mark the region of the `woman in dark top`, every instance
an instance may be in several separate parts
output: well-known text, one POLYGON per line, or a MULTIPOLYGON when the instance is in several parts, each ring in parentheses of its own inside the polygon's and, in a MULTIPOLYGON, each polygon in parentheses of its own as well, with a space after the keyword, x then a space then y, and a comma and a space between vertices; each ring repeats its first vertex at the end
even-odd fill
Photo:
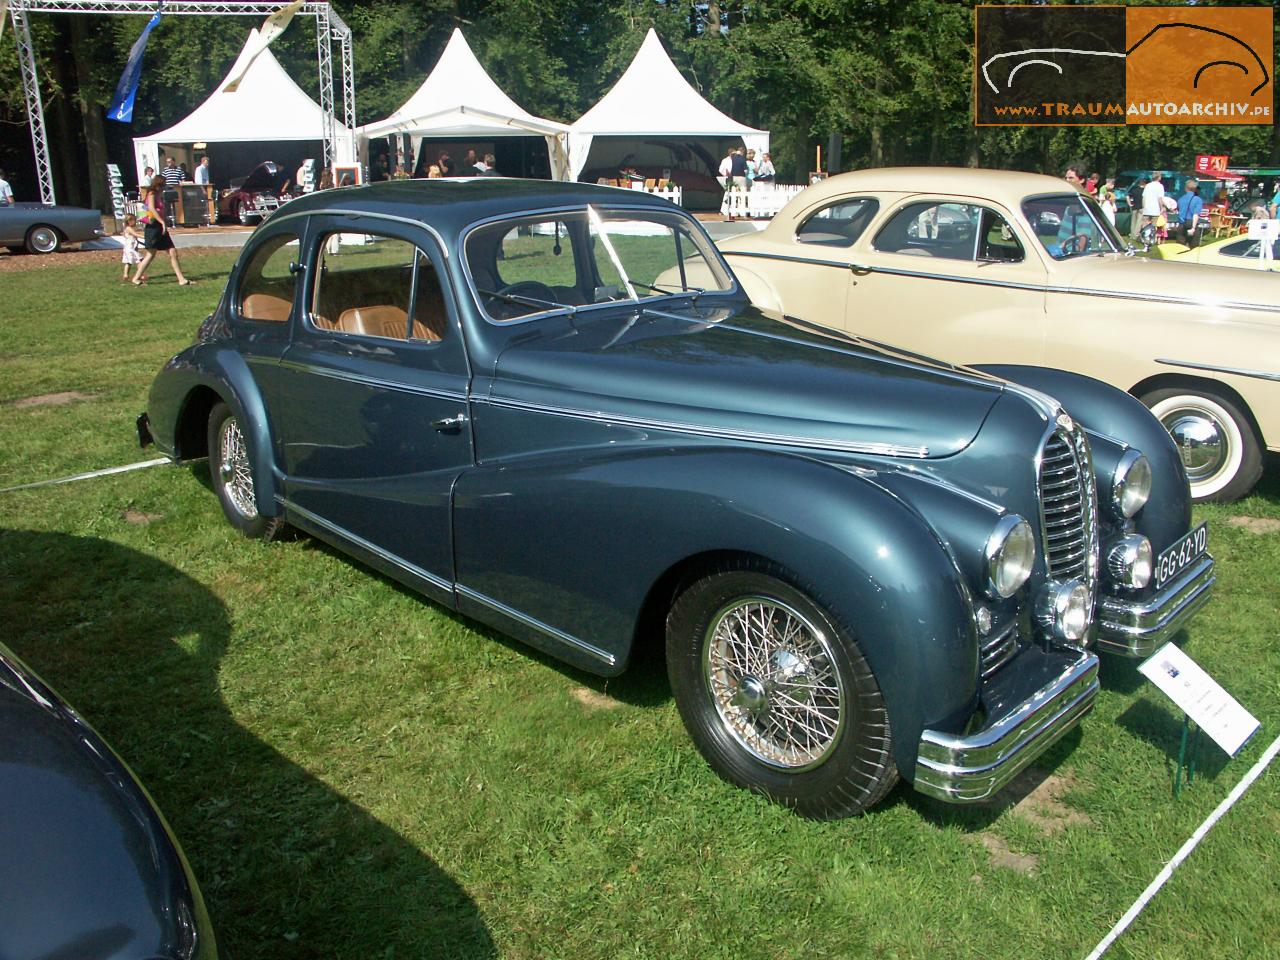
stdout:
POLYGON ((166 214, 163 196, 165 182, 163 177, 157 176, 152 179, 145 197, 146 211, 140 218, 144 224, 143 248, 144 252, 131 282, 136 286, 142 286, 145 271, 159 250, 167 250, 170 263, 180 285, 190 285, 194 282, 186 278, 182 272, 174 244, 166 223, 166 214))

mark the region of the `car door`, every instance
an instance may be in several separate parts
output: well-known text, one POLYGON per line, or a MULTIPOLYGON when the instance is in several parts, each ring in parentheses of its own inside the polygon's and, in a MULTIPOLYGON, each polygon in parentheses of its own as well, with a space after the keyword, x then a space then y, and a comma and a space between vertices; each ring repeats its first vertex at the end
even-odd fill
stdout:
POLYGON ((468 395, 470 375, 455 304, 440 278, 446 277, 441 249, 429 232, 404 224, 374 219, 317 217, 312 221, 305 307, 282 365, 288 380, 283 421, 286 498, 291 516, 325 536, 336 536, 409 576, 418 587, 447 601, 452 599, 453 563, 451 495, 456 478, 473 463, 468 395))
POLYGON ((1030 238, 1023 235, 1014 219, 992 205, 967 198, 911 198, 893 207, 852 252, 852 284, 845 309, 845 328, 852 333, 958 363, 1042 363, 1044 355, 1046 269, 1030 238))

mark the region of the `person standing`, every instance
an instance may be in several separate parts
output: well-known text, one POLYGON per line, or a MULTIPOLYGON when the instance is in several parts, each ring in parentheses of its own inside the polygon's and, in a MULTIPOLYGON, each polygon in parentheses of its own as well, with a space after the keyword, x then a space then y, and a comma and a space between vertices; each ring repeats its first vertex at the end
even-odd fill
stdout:
POLYGON ((1130 213, 1130 222, 1129 235, 1132 240, 1137 238, 1140 226, 1140 214, 1142 203, 1142 195, 1148 181, 1145 177, 1138 177, 1127 192, 1127 196, 1130 213))
POLYGON ((14 204, 14 196, 10 185, 5 178, 5 171, 0 168, 0 206, 8 206, 14 204))
POLYGON ((158 175, 152 181, 146 197, 146 210, 142 218, 144 222, 143 240, 144 252, 131 282, 136 286, 142 286, 145 272, 159 250, 166 250, 179 285, 191 285, 195 282, 183 275, 166 219, 165 200, 165 180, 158 175))
POLYGON ((1104 213, 1110 224, 1114 227, 1118 207, 1113 178, 1108 178, 1098 191, 1098 199, 1104 213))
POLYGON ((1185 186, 1185 193, 1179 198, 1177 205, 1183 241, 1190 248, 1199 247, 1199 222, 1204 206, 1203 200, 1198 196, 1198 182, 1194 179, 1187 179, 1185 186))
POLYGON ((142 258, 141 247, 143 236, 137 227, 137 217, 133 214, 127 214, 124 219, 122 253, 122 270, 121 283, 129 280, 130 268, 140 262, 142 258))
POLYGON ((496 157, 492 154, 486 154, 483 159, 485 170, 483 176, 501 176, 496 169, 496 157))
POLYGON ((208 156, 203 156, 196 168, 194 176, 194 182, 198 185, 207 187, 211 185, 210 169, 208 156))
POLYGON ((170 156, 165 159, 165 165, 161 173, 163 180, 163 201, 162 206, 168 218, 167 222, 168 226, 173 226, 178 196, 178 188, 183 180, 183 175, 176 163, 174 157, 170 156))
POLYGON ((718 167, 718 175, 722 186, 727 190, 731 189, 735 186, 731 181, 733 164, 734 148, 730 147, 718 167))
POLYGON ((436 164, 439 168, 441 177, 453 176, 454 166, 449 154, 447 151, 442 150, 439 155, 436 164))
POLYGON ((1155 224, 1157 219, 1164 215, 1164 204, 1165 190, 1161 181, 1162 176, 1159 171, 1154 171, 1142 194, 1141 215, 1141 227, 1145 227, 1151 224, 1155 224))

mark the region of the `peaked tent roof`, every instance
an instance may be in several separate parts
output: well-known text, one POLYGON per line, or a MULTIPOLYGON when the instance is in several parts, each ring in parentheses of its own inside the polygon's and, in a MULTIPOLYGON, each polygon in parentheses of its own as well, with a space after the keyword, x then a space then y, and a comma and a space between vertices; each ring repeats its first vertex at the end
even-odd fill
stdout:
POLYGON ((654 29, 650 28, 641 46, 627 69, 606 95, 572 125, 572 132, 599 135, 632 135, 637 133, 667 135, 699 134, 704 135, 758 135, 767 133, 736 121, 716 108, 701 96, 678 70, 666 52, 654 29))
POLYGON ((459 29, 455 28, 437 63, 418 89, 400 108, 384 119, 365 125, 360 132, 365 137, 387 136, 396 132, 422 135, 491 137, 541 134, 549 138, 568 133, 567 125, 533 116, 518 105, 495 83, 475 56, 459 29))
MULTIPOLYGON (((258 33, 256 27, 251 33, 236 62, 211 95, 186 117, 167 129, 136 138, 134 142, 168 143, 249 141, 323 140, 324 121, 321 107, 303 91, 280 65, 268 47, 252 62, 235 93, 222 92, 227 80, 237 71, 258 33)), ((335 138, 349 137, 347 128, 335 120, 335 138)))
POLYGON ((654 29, 650 29, 628 68, 606 95, 570 127, 570 152, 576 177, 583 167, 593 136, 709 136, 742 137, 749 146, 762 151, 768 151, 769 133, 738 122, 717 109, 697 92, 671 61, 654 29))

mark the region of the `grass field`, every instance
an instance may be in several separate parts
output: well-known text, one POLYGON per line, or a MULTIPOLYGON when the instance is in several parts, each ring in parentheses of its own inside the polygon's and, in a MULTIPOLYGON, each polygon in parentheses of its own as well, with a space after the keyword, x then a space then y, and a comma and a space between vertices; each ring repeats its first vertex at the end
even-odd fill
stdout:
MULTIPOLYGON (((1181 718, 1125 661, 1107 661, 1097 710, 998 805, 952 809, 900 787, 872 816, 835 823, 810 823, 716 779, 684 735, 658 657, 609 683, 567 668, 425 601, 307 537, 266 545, 238 538, 224 522, 202 467, 163 467, 57 487, 0 494, 0 636, 92 721, 144 780, 180 838, 204 889, 224 956, 241 960, 444 957, 564 958, 1083 958, 1280 730, 1280 463, 1273 457, 1257 494, 1239 505, 1201 509, 1220 568, 1216 598, 1185 635, 1185 648, 1264 722, 1262 731, 1234 762, 1207 747, 1196 782, 1175 802, 1170 789, 1181 718)), ((132 432, 155 370, 187 342, 216 301, 233 254, 183 252, 184 269, 201 284, 179 289, 161 266, 147 289, 119 285, 117 263, 0 273, 0 488, 142 459, 132 432)), ((1116 958, 1274 957, 1280 910, 1280 776, 1272 770, 1245 796, 1109 954, 1116 958)))

